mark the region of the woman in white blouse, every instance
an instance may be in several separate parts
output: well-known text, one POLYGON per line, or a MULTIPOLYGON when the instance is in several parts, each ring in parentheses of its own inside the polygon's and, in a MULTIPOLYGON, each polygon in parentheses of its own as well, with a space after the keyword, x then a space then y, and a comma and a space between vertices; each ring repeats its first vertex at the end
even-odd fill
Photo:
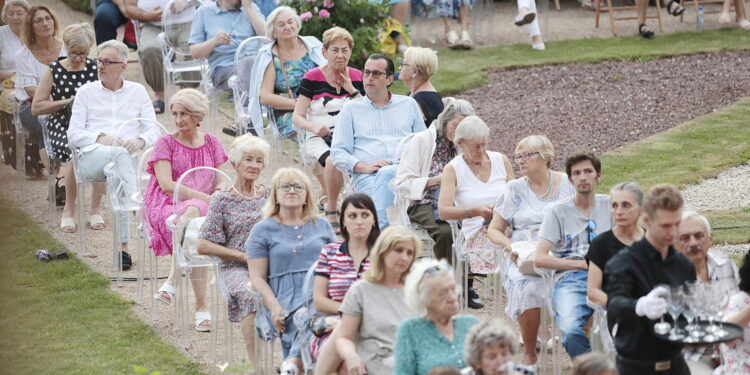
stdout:
POLYGON ((2 87, 0 94, 0 124, 2 135, 2 141, 3 157, 6 165, 14 165, 15 155, 11 151, 15 146, 13 138, 15 131, 12 122, 11 106, 8 97, 14 84, 15 66, 16 53, 21 49, 22 45, 20 38, 26 16, 30 5, 24 0, 8 0, 2 8, 2 15, 0 19, 7 25, 0 26, 0 83, 2 87))
MULTIPOLYGON (((29 130, 30 141, 38 147, 40 160, 45 161, 41 125, 38 118, 31 115, 31 101, 39 84, 40 79, 47 65, 68 54, 63 43, 58 37, 58 22, 51 10, 45 6, 33 6, 27 14, 22 35, 23 46, 18 53, 16 59, 16 78, 14 94, 21 104, 19 114, 22 125, 29 130)), ((40 177, 44 166, 37 162, 33 170, 26 173, 34 172, 35 177, 40 177)))

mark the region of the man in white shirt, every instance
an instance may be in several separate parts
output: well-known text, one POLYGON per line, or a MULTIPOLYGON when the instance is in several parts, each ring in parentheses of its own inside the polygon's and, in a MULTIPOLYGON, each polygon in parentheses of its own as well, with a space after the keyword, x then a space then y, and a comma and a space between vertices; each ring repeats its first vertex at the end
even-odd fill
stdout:
MULTIPOLYGON (((127 66, 128 49, 122 42, 111 40, 99 45, 98 69, 99 81, 90 82, 80 87, 75 97, 70 124, 67 133, 70 148, 78 153, 78 170, 88 178, 103 180, 105 176, 104 167, 111 164, 123 185, 125 197, 131 197, 137 190, 135 171, 130 154, 155 143, 161 132, 155 124, 155 113, 146 90, 143 86, 137 83, 123 80, 123 76, 127 66), (144 118, 152 121, 132 121, 115 137, 119 124, 136 118, 144 118), (111 146, 116 142, 117 147, 111 146)), ((90 207, 90 224, 93 229, 103 229, 103 223, 100 211, 100 196, 90 207)), ((127 249, 128 235, 128 227, 121 225, 120 241, 123 250, 127 249)))
POLYGON ((563 345, 571 358, 591 351, 590 343, 583 328, 593 311, 586 303, 588 267, 584 258, 594 237, 611 229, 610 199, 608 195, 595 194, 596 187, 601 178, 601 163, 597 157, 590 153, 576 153, 566 159, 566 172, 571 183, 577 191, 572 200, 561 202, 549 208, 545 213, 539 234, 539 239, 534 258, 535 267, 564 272, 556 282, 551 295, 557 323, 563 334, 563 345))

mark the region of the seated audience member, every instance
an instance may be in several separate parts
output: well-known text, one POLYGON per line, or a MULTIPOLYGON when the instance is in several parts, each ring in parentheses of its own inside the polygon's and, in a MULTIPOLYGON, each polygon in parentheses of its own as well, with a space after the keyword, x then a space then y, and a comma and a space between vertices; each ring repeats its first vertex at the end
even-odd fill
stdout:
POLYGON ((430 127, 433 122, 444 109, 442 98, 429 80, 437 72, 438 66, 438 60, 436 52, 429 48, 415 47, 408 47, 404 53, 403 61, 400 66, 400 78, 406 85, 409 90, 409 94, 419 105, 426 127, 430 127))
MULTIPOLYGON (((343 242, 335 242, 324 246, 320 253, 315 271, 313 298, 314 305, 317 312, 325 316, 327 334, 316 334, 309 348, 313 359, 316 359, 324 343, 329 339, 330 331, 338 322, 338 312, 345 295, 352 284, 356 281, 361 279, 370 266, 369 253, 378 237, 380 231, 377 225, 377 214, 372 201, 366 194, 354 193, 343 200, 341 217, 343 242)), ((329 346, 330 350, 336 351, 333 346, 329 346)))
POLYGON ((514 366, 511 359, 517 352, 518 338, 514 332, 498 319, 489 319, 473 326, 466 340, 464 350, 466 361, 469 366, 462 371, 461 375, 506 375, 510 374, 517 375, 523 374, 528 375, 535 375, 534 368, 522 366, 514 366))
POLYGON ((453 270, 446 261, 427 258, 416 262, 405 282, 405 292, 407 305, 421 316, 406 320, 400 324, 397 332, 394 373, 406 375, 426 375, 433 367, 446 366, 461 368, 466 366, 462 353, 455 349, 464 347, 465 339, 471 327, 478 323, 478 319, 471 315, 459 315, 458 286, 455 281, 453 270))
POLYGON ((250 77, 250 87, 249 110, 250 118, 255 128, 259 128, 263 121, 261 105, 273 107, 272 113, 267 115, 274 120, 280 135, 286 138, 293 138, 297 135, 293 125, 292 119, 295 108, 298 88, 303 80, 303 76, 311 69, 328 64, 323 54, 323 45, 315 36, 300 36, 299 32, 302 26, 301 21, 295 10, 287 6, 279 6, 268 16, 265 35, 274 42, 265 45, 260 49, 253 65, 250 77))
POLYGON ((30 152, 26 152, 27 164, 26 174, 30 177, 41 177, 44 167, 43 163, 47 160, 44 150, 42 126, 37 116, 32 115, 31 110, 32 99, 33 99, 41 78, 48 65, 67 55, 67 51, 63 42, 57 38, 59 25, 55 14, 45 6, 33 6, 27 13, 21 40, 24 45, 16 55, 16 66, 15 97, 20 102, 19 115, 21 123, 29 132, 29 141, 32 145, 30 152))
MULTIPOLYGON (((532 135, 521 140, 516 147, 513 158, 519 170, 524 177, 509 182, 495 204, 492 220, 487 231, 488 238, 494 243, 501 246, 509 255, 505 257, 503 281, 508 297, 507 305, 505 311, 512 320, 517 320, 523 341, 527 343, 536 343, 541 319, 541 309, 545 304, 544 284, 541 277, 520 273, 518 262, 518 253, 512 250, 514 242, 526 241, 536 244, 545 209, 559 202, 570 199, 575 194, 575 190, 564 173, 556 172, 549 167, 554 159, 554 147, 545 135, 532 135), (505 233, 508 228, 512 228, 512 235, 509 239, 505 233)), ((523 345, 523 364, 531 366, 536 364, 536 345, 523 345)))
POLYGON ((539 24, 535 0, 518 0, 517 3, 518 13, 513 24, 520 27, 526 24, 532 41, 532 48, 536 50, 545 50, 546 47, 543 41, 539 24))
MULTIPOLYGON (((130 154, 155 143, 160 134, 158 127, 154 124, 155 114, 150 102, 145 88, 138 83, 124 80, 123 76, 127 67, 128 48, 120 41, 110 40, 98 46, 98 80, 84 84, 78 90, 72 109, 72 113, 67 135, 70 148, 78 153, 78 168, 86 179, 101 180, 105 178, 104 169, 109 163, 113 163, 115 172, 122 181, 125 197, 131 197, 137 192, 136 174, 130 154), (115 134, 122 123, 137 118, 151 119, 141 124, 132 120, 128 127, 120 130, 119 139, 115 139, 115 134), (141 125, 145 131, 138 133, 141 125)), ((89 222, 91 227, 100 229, 104 226, 101 214, 101 195, 95 193, 91 206, 89 222)), ((129 229, 127 225, 120 225, 119 239, 123 251, 127 249, 127 243, 129 239, 129 229)), ((126 224, 127 220, 124 214, 117 219, 126 224)))
POLYGON ((617 375, 616 368, 606 354, 597 352, 591 352, 577 357, 573 362, 573 375, 617 375))
POLYGON ((375 203, 381 229, 388 225, 386 209, 392 205, 394 196, 389 186, 396 172, 396 166, 392 165, 397 145, 404 138, 413 133, 426 129, 417 103, 411 98, 390 93, 389 87, 393 80, 394 68, 393 61, 383 54, 372 54, 365 63, 364 80, 366 96, 351 101, 343 106, 337 122, 331 148, 331 158, 336 167, 353 176, 352 183, 355 191, 370 195, 375 203))
POLYGON ((725 374, 737 375, 750 373, 750 251, 743 257, 743 263, 739 270, 739 291, 730 296, 727 308, 724 315, 724 321, 736 324, 744 329, 743 335, 738 339, 731 342, 721 344, 721 350, 724 361, 723 370, 725 374))
POLYGON ((98 46, 107 41, 116 39, 117 35, 117 29, 128 21, 128 11, 124 0, 96 0, 96 5, 94 11, 94 19, 93 24, 96 36, 96 42, 98 46))
POLYGON ((673 185, 659 184, 650 188, 644 199, 644 210, 643 221, 646 231, 644 238, 616 254, 607 264, 604 271, 607 281, 608 305, 607 314, 609 326, 616 332, 613 336, 618 355, 616 362, 618 372, 622 374, 657 373, 684 375, 691 374, 681 352, 684 345, 660 340, 654 332, 654 322, 667 312, 667 304, 664 297, 670 291, 657 284, 665 284, 674 287, 696 280, 694 265, 671 245, 677 240, 678 227, 682 218, 683 197, 673 185))
POLYGON ((454 49, 473 49, 474 43, 470 35, 469 28, 471 21, 471 11, 474 5, 474 0, 442 0, 437 2, 438 11, 438 15, 442 18, 445 30, 445 37, 449 48, 454 49), (451 28, 451 19, 458 19, 460 30, 460 36, 451 28))
MULTIPOLYGON (((650 38, 654 36, 654 31, 646 25, 647 11, 651 1, 649 0, 635 0, 639 35, 645 38, 650 38)), ((668 14, 677 17, 683 13, 685 9, 678 0, 662 0, 662 6, 666 8, 668 14)))
POLYGON ((155 100, 153 104, 156 114, 163 114, 165 109, 164 86, 164 78, 162 48, 157 37, 162 31, 162 14, 169 3, 172 8, 168 10, 173 16, 172 23, 166 29, 168 33, 167 38, 177 45, 187 44, 193 18, 195 14, 195 9, 188 0, 124 0, 129 19, 140 21, 140 31, 138 35, 138 52, 144 78, 146 82, 154 91, 155 100))
POLYGON ((223 279, 228 291, 227 308, 229 322, 240 323, 241 330, 249 361, 254 359, 255 326, 254 321, 257 309, 256 296, 248 287, 250 279, 244 245, 249 234, 256 224, 262 220, 261 210, 268 200, 270 193, 269 187, 260 183, 261 175, 269 163, 270 145, 261 138, 246 134, 234 140, 229 149, 229 160, 237 175, 233 186, 216 192, 212 195, 197 247, 199 254, 218 257, 223 279))
POLYGON ((274 175, 269 199, 263 209, 264 219, 254 226, 245 244, 248 267, 253 288, 262 296, 262 301, 267 311, 258 317, 258 325, 281 339, 284 362, 281 366, 281 372, 297 370, 297 374, 302 372, 301 350, 297 328, 293 321, 294 314, 303 304, 306 297, 301 290, 308 269, 318 258, 324 245, 338 241, 328 221, 318 216, 316 201, 309 178, 298 169, 290 168, 279 168, 274 175))
POLYGON ((727 25, 731 23, 731 19, 730 14, 731 6, 734 5, 734 10, 736 15, 736 19, 737 25, 741 28, 745 30, 750 30, 750 21, 748 21, 746 14, 745 6, 745 2, 742 0, 724 0, 722 6, 722 10, 719 19, 719 23, 723 25, 727 25))
POLYGON ((637 183, 631 182, 624 182, 616 185, 610 191, 611 208, 610 209, 614 227, 593 239, 586 257, 588 264, 587 297, 590 302, 602 307, 607 307, 607 294, 603 289, 606 284, 606 280, 603 271, 608 261, 621 250, 642 239, 645 232, 639 225, 638 221, 642 213, 643 191, 637 183))
POLYGON ((76 224, 74 219, 76 196, 77 198, 75 175, 70 161, 72 156, 68 143, 67 132, 71 116, 71 110, 75 94, 81 85, 97 80, 97 67, 95 62, 87 57, 94 42, 94 36, 93 31, 88 23, 81 23, 68 26, 63 33, 63 42, 68 53, 67 57, 59 61, 52 62, 42 75, 32 103, 31 114, 34 116, 49 115, 46 124, 54 157, 61 162, 56 179, 56 190, 64 189, 65 197, 65 202, 61 218, 60 229, 66 233, 73 233, 76 229, 76 224), (63 184, 59 183, 64 178, 63 184))
POLYGON ((451 367, 436 367, 431 370, 426 374, 431 375, 460 375, 463 373, 459 369, 451 367))
MULTIPOLYGON (((494 272, 495 266, 493 262, 495 256, 486 239, 486 225, 492 217, 493 205, 506 186, 507 182, 515 178, 509 159, 503 153, 487 151, 486 147, 489 140, 489 128, 478 116, 468 116, 459 123, 456 129, 453 142, 461 153, 446 165, 441 176, 438 210, 442 220, 461 220, 461 229, 464 239, 463 247, 472 273, 485 274, 494 272)), ((469 279, 468 290, 468 307, 476 309, 482 308, 484 305, 473 288, 473 279, 469 279)))
POLYGON ((734 288, 739 284, 739 279, 737 267, 730 257, 716 250, 710 250, 713 240, 713 235, 709 221, 705 216, 693 211, 685 211, 678 229, 678 237, 674 244, 675 248, 689 258, 694 265, 697 278, 704 282, 718 282, 729 288, 734 288))
POLYGON ((421 242, 411 230, 402 226, 391 226, 384 230, 375 243, 370 255, 370 267, 366 273, 364 279, 356 282, 350 287, 339 309, 341 319, 334 333, 336 340, 330 340, 325 344, 314 373, 325 374, 335 373, 339 369, 339 373, 354 374, 392 374, 394 367, 394 354, 397 328, 401 322, 416 315, 406 304, 404 296, 404 281, 414 261, 421 253, 421 242), (323 358, 327 345, 335 345, 338 357, 342 362, 323 358))
POLYGON ((452 262, 452 236, 450 225, 445 221, 441 219, 438 213, 438 199, 440 191, 441 175, 446 165, 457 156, 457 148, 453 143, 458 123, 467 116, 475 115, 474 109, 469 102, 461 99, 455 100, 451 99, 437 119, 434 125, 423 131, 415 134, 405 147, 401 155, 396 175, 393 182, 403 196, 411 202, 407 210, 410 222, 416 224, 427 231, 435 243, 433 250, 437 259, 445 259, 452 262))
MULTIPOLYGON (((222 188, 216 185, 226 182, 216 176, 213 171, 194 171, 191 178, 183 180, 183 185, 180 190, 180 204, 175 206, 173 197, 176 181, 188 170, 201 166, 218 168, 227 161, 228 157, 219 139, 214 136, 199 131, 200 122, 207 114, 209 107, 208 97, 196 89, 183 89, 174 94, 170 99, 170 112, 173 122, 178 129, 175 133, 164 135, 157 140, 146 170, 152 176, 146 189, 144 200, 145 215, 150 228, 151 239, 150 246, 156 256, 171 255, 173 248, 171 231, 166 227, 166 221, 173 213, 180 216, 179 223, 184 226, 190 219, 206 216, 212 194, 222 188)), ((207 331, 211 328, 206 297, 207 270, 204 266, 191 270, 190 276, 196 298, 196 330, 207 331)), ((170 275, 154 297, 163 303, 171 303, 175 292, 174 281, 174 262, 170 262, 170 275)))
POLYGON ((251 0, 218 0, 214 2, 207 2, 200 6, 194 16, 188 41, 192 57, 196 59, 207 58, 209 65, 211 82, 214 88, 228 90, 228 80, 235 73, 234 60, 234 55, 241 42, 250 37, 265 34, 266 23, 257 5, 251 0))
POLYGON ((336 120, 343 105, 352 99, 361 96, 364 91, 361 71, 348 66, 354 44, 351 34, 341 27, 334 27, 324 32, 322 56, 329 62, 306 72, 297 90, 298 96, 296 102, 293 118, 294 125, 306 132, 305 143, 305 150, 307 157, 318 162, 315 168, 315 173, 327 198, 325 213, 338 235, 340 224, 336 221, 338 197, 344 183, 342 174, 333 164, 330 157, 330 148, 336 120))
POLYGON ((25 0, 8 0, 2 7, 0 19, 6 25, 0 26, 0 83, 1 87, 0 92, 0 135, 2 142, 3 161, 6 165, 10 165, 15 168, 16 157, 15 152, 15 128, 13 122, 13 110, 9 98, 10 94, 15 83, 16 55, 23 47, 21 36, 29 6, 25 0))
POLYGON ((586 303, 587 274, 588 266, 584 260, 592 240, 598 235, 612 228, 612 221, 610 213, 610 196, 595 194, 596 188, 601 178, 601 164, 598 158, 590 153, 577 153, 568 157, 565 163, 566 173, 576 192, 573 198, 550 207, 545 213, 538 236, 539 240, 534 256, 534 267, 557 271, 556 282, 551 296, 557 324, 563 335, 562 343, 571 358, 591 351, 590 343, 583 329, 583 327, 594 312, 586 303))

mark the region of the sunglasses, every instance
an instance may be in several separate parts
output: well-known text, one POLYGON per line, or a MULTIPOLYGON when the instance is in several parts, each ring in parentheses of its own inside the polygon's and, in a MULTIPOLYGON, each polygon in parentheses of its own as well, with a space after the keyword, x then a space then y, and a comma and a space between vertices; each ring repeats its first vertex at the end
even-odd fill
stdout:
POLYGON ((597 235, 594 231, 596 230, 596 222, 590 219, 587 220, 587 225, 586 230, 588 233, 588 242, 590 246, 591 242, 597 235))

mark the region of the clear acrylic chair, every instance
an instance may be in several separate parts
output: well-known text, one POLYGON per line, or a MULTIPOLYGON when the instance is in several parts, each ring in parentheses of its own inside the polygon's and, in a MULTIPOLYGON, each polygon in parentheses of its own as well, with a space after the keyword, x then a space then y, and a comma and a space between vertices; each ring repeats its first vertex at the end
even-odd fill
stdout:
POLYGON ((595 303, 587 298, 587 305, 593 309, 594 313, 592 317, 593 321, 590 333, 592 350, 607 354, 613 362, 616 351, 613 340, 608 328, 606 306, 602 306, 595 303))
POLYGON ((47 116, 39 116, 43 135, 44 146, 48 161, 47 165, 48 179, 47 177, 48 193, 48 214, 49 226, 54 229, 57 225, 56 218, 57 207, 56 202, 56 166, 60 165, 62 161, 58 159, 54 151, 47 126, 47 116))
MULTIPOLYGON (((148 278, 152 295, 156 292, 156 280, 158 277, 157 262, 153 252, 149 252, 150 230, 146 215, 146 210, 141 209, 136 230, 137 236, 137 250, 138 256, 137 264, 138 266, 136 300, 139 303, 143 301, 144 282, 146 278, 146 270, 148 267, 148 278)), ((144 150, 139 157, 137 162, 136 177, 136 183, 138 184, 136 201, 143 202, 145 191, 150 180, 153 176, 147 172, 148 162, 153 152, 154 148, 153 146, 144 150)), ((153 313, 156 300, 152 299, 152 303, 151 307, 153 313)), ((152 320, 157 320, 154 315, 152 320)))
POLYGON ((12 93, 9 97, 9 101, 12 106, 13 122, 15 130, 15 145, 16 163, 17 181, 20 187, 25 180, 26 164, 25 159, 26 143, 29 136, 28 131, 22 124, 20 118, 20 103, 12 93))
POLYGON ((271 374, 276 373, 276 367, 274 366, 275 346, 276 342, 279 337, 275 329, 270 325, 270 321, 266 319, 266 315, 270 317, 270 312, 265 306, 261 296, 258 300, 255 323, 256 327, 255 358, 256 364, 255 369, 261 374, 271 374))
MULTIPOLYGON (((180 216, 175 212, 166 219, 167 228, 172 232, 172 259, 175 271, 174 330, 181 330, 181 343, 184 348, 188 348, 190 343, 189 336, 190 326, 189 285, 191 273, 196 269, 203 268, 213 271, 214 279, 210 284, 210 294, 207 299, 211 305, 212 332, 210 353, 212 360, 216 361, 216 344, 218 340, 217 329, 212 324, 222 318, 219 314, 219 300, 224 300, 218 296, 222 292, 219 282, 219 260, 214 257, 200 255, 197 251, 197 244, 201 226, 206 217, 192 217, 184 215, 180 216)), ((189 189, 209 194, 219 187, 232 185, 233 181, 226 173, 213 167, 201 166, 190 169, 183 173, 176 182, 173 192, 173 203, 177 209, 189 203, 189 197, 184 193, 189 189)), ((226 327, 227 335, 231 336, 230 322, 226 327)), ((224 319, 228 319, 226 314, 222 314, 224 319)), ((205 282, 210 281, 207 274, 205 282)), ((225 294, 226 288, 223 288, 225 294)))
MULTIPOLYGON (((237 135, 239 136, 247 132, 251 124, 248 108, 250 84, 249 80, 255 58, 257 57, 259 49, 266 44, 272 42, 269 38, 262 36, 255 36, 244 40, 236 50, 234 58, 234 64, 238 73, 231 77, 229 81, 229 85, 232 89, 235 100, 235 123, 237 127, 237 135)), ((256 135, 263 135, 263 128, 254 130, 256 135)))
POLYGON ((460 227, 458 220, 447 220, 450 225, 453 239, 452 263, 454 270, 455 279, 460 281, 461 288, 461 292, 459 296, 459 300, 460 306, 464 311, 468 311, 468 284, 469 266, 464 254, 463 249, 464 236, 460 227))
POLYGON ((545 305, 541 311, 540 338, 542 348, 538 360, 539 375, 544 375, 549 374, 550 367, 552 375, 558 375, 562 374, 562 349, 558 339, 561 336, 558 331, 555 318, 555 312, 552 299, 555 284, 559 279, 561 275, 558 275, 552 270, 534 268, 543 279, 545 300, 545 305), (552 342, 552 348, 551 357, 548 351, 549 342, 552 342), (551 366, 546 366, 548 362, 551 362, 551 366))
POLYGON ((302 289, 302 294, 305 298, 302 307, 295 312, 293 321, 297 327, 299 333, 298 338, 301 350, 301 356, 303 364, 303 372, 306 374, 312 374, 315 368, 315 364, 310 353, 309 349, 313 334, 309 326, 309 322, 314 318, 320 315, 314 308, 313 295, 313 289, 315 274, 318 262, 316 260, 308 269, 305 276, 302 289))

